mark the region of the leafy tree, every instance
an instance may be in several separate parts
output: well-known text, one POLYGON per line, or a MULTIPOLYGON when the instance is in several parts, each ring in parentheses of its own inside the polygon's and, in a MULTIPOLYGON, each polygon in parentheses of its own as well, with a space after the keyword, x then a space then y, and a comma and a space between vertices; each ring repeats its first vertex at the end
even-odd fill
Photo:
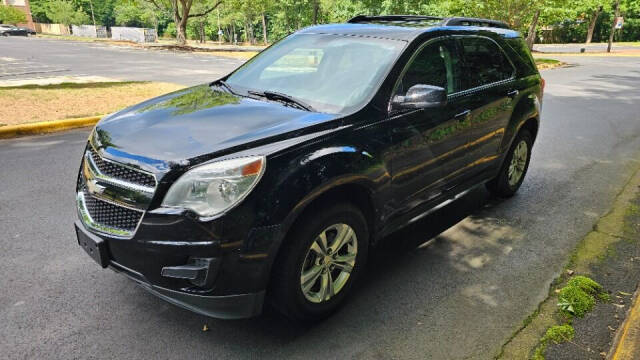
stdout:
POLYGON ((48 3, 46 11, 46 15, 52 22, 67 25, 75 24, 77 25, 89 23, 89 16, 81 9, 75 9, 73 4, 69 1, 63 0, 53 0, 48 3))
POLYGON ((176 37, 179 44, 184 45, 186 41, 187 24, 189 19, 199 17, 205 16, 217 8, 222 2, 221 0, 146 0, 153 4, 160 12, 170 12, 176 27, 176 37), (202 12, 191 12, 193 5, 195 1, 196 7, 204 4, 202 12))
POLYGON ((157 29, 160 15, 150 4, 146 3, 137 4, 132 2, 124 2, 115 6, 114 10, 115 20, 115 24, 123 26, 142 27, 152 27, 157 29))
MULTIPOLYGON (((107 26, 112 26, 116 24, 115 19, 115 7, 123 2, 123 0, 93 0, 93 5, 96 23, 107 26)), ((87 7, 83 6, 83 9, 87 9, 87 7)))
POLYGON ((43 23, 51 23, 51 21, 46 14, 48 2, 50 0, 30 0, 30 8, 32 17, 34 22, 43 23))
POLYGON ((0 23, 13 24, 23 23, 26 22, 26 17, 25 13, 15 8, 10 6, 0 5, 0 23))

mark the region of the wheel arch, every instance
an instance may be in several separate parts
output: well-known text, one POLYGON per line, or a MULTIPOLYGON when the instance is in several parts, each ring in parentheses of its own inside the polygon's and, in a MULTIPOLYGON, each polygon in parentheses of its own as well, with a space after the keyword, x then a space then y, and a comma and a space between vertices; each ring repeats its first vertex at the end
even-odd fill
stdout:
POLYGON ((373 190, 364 184, 356 182, 338 183, 333 186, 326 186, 314 192, 301 201, 290 214, 283 224, 282 231, 282 238, 276 250, 271 258, 268 269, 269 274, 267 284, 267 291, 272 288, 273 274, 275 268, 274 264, 279 261, 278 259, 289 242, 293 241, 289 236, 293 229, 297 226, 308 216, 319 209, 333 201, 345 201, 350 203, 357 207, 362 213, 367 224, 367 229, 369 233, 369 240, 370 246, 373 241, 376 227, 376 213, 373 195, 373 190))
POLYGON ((534 142, 539 131, 541 106, 540 96, 535 87, 523 92, 513 109, 511 117, 505 129, 505 134, 500 148, 501 160, 500 164, 502 165, 508 151, 511 147, 513 142, 516 138, 522 129, 528 129, 532 134, 534 142))

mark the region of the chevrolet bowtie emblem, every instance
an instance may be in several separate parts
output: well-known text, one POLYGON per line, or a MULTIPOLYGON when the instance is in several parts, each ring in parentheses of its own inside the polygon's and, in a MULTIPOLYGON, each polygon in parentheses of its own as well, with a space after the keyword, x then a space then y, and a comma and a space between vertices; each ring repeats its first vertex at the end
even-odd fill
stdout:
POLYGON ((87 189, 89 193, 94 194, 100 195, 104 193, 106 187, 99 184, 98 184, 96 180, 92 179, 86 181, 87 189))

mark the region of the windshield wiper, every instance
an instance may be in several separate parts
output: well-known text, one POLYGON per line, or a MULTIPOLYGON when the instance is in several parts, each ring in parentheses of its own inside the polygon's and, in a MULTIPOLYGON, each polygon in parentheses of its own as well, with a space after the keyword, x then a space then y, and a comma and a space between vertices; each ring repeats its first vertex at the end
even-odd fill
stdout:
POLYGON ((272 91, 263 91, 249 90, 248 93, 254 95, 266 98, 270 100, 279 101, 295 105, 300 108, 307 111, 313 111, 313 107, 298 99, 286 94, 278 92, 272 91))
POLYGON ((225 88, 229 92, 234 95, 237 95, 231 86, 223 80, 220 79, 211 83, 210 85, 220 85, 220 86, 225 88))

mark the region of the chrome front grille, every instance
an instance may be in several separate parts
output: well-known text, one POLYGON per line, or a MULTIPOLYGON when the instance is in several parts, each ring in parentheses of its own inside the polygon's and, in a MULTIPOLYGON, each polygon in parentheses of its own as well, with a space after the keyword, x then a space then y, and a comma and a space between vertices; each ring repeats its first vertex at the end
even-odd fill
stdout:
POLYGON ((104 175, 123 181, 152 188, 156 186, 156 181, 153 175, 141 172, 133 169, 108 160, 104 160, 90 145, 89 149, 90 155, 96 166, 104 175))
POLYGON ((155 191, 156 180, 153 174, 132 168, 103 158, 89 145, 84 157, 78 186, 77 199, 78 214, 85 226, 91 230, 113 237, 124 238, 132 238, 138 227, 155 191))
POLYGON ((94 222, 112 228, 133 232, 136 228, 142 216, 143 212, 127 208, 104 201, 90 195, 85 190, 84 194, 85 204, 88 213, 94 222))

